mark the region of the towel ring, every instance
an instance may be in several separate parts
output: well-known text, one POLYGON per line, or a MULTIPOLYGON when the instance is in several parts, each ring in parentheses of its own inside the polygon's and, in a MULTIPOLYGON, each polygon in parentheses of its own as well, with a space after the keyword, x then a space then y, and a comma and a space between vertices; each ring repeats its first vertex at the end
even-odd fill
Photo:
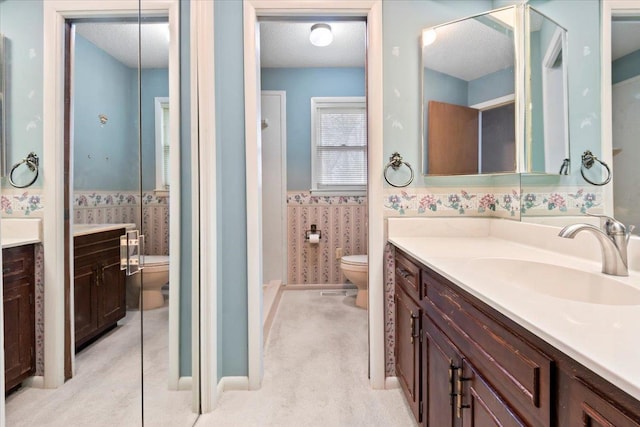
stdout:
POLYGON ((23 159, 19 162, 14 165, 11 170, 9 176, 9 181, 11 185, 17 188, 25 188, 31 186, 37 180, 39 173, 39 158, 34 152, 30 152, 27 157, 23 159), (26 164, 30 171, 35 172, 33 179, 28 183, 24 185, 20 185, 16 184, 13 180, 13 175, 17 168, 22 164, 26 164))
POLYGON ((404 187, 408 186, 413 181, 414 177, 414 172, 411 166, 408 162, 402 160, 402 156, 398 152, 394 152, 390 158, 389 157, 389 162, 386 166, 384 170, 384 177, 387 183, 392 186, 397 188, 404 187), (392 183, 387 176, 388 170, 390 166, 394 171, 399 169, 402 164, 406 165, 410 169, 411 175, 407 182, 403 183, 405 184, 397 185, 392 183))
POLYGON ((588 150, 586 150, 582 155, 582 160, 581 173, 583 178, 589 183, 593 185, 600 186, 605 185, 610 182, 611 178, 611 171, 609 167, 606 163, 599 159, 588 150), (584 169, 589 169, 593 166, 596 161, 600 163, 607 171, 607 178, 603 182, 599 183, 594 182, 587 178, 584 173, 584 169))

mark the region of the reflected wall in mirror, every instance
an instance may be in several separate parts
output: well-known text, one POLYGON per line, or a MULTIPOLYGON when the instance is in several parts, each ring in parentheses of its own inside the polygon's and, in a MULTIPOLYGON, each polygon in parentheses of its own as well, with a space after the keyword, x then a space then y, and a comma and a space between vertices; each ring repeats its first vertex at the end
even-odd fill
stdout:
POLYGON ((519 172, 554 174, 568 174, 569 140, 568 130, 567 71, 565 58, 567 38, 566 30, 528 6, 514 6, 489 12, 424 30, 422 36, 422 101, 423 175, 466 175, 519 172))
POLYGON ((434 27, 422 33, 423 125, 423 173, 430 175, 457 175, 516 171, 515 84, 515 56, 514 27, 516 20, 516 7, 511 7, 434 27))
POLYGON ((611 62, 612 128, 613 169, 614 174, 613 185, 614 217, 627 225, 635 225, 637 231, 640 226, 640 191, 637 185, 637 172, 640 161, 640 146, 637 141, 640 133, 640 95, 640 27, 640 11, 637 11, 638 15, 634 17, 613 17, 611 28, 611 62))
POLYGON ((568 80, 566 53, 567 31, 550 19, 529 7, 526 15, 527 25, 526 62, 529 66, 525 66, 526 98, 526 169, 522 172, 553 174, 569 174, 568 80))

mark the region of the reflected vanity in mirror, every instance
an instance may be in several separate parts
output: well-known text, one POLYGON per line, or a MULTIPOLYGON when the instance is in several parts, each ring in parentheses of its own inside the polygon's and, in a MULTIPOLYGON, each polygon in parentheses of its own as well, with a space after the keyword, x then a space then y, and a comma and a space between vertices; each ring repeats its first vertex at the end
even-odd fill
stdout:
POLYGON ((568 126, 566 61, 562 61, 566 46, 566 30, 527 6, 512 6, 426 29, 422 32, 422 147, 423 175, 468 175, 525 172, 555 174, 568 172, 568 126))

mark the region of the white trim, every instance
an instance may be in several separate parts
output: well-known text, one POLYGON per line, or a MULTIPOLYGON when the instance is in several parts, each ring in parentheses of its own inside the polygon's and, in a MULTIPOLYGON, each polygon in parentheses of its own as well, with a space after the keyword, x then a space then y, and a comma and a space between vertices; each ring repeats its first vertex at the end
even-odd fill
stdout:
POLYGON ((400 382, 397 376, 393 376, 395 377, 387 377, 385 380, 385 389, 388 390, 393 389, 397 389, 401 387, 400 382))
POLYGON ((226 391, 245 391, 249 390, 249 378, 245 376, 229 376, 225 377, 222 377, 218 383, 217 388, 217 392, 219 396, 226 391))
MULTIPOLYGON (((566 30, 560 27, 558 27, 552 36, 544 56, 541 67, 542 81, 543 117, 543 127, 545 152, 545 173, 554 173, 554 167, 557 167, 557 163, 558 159, 551 158, 549 145, 553 139, 550 135, 550 126, 546 125, 550 122, 550 113, 547 107, 549 99, 546 95, 548 92, 548 75, 559 54, 567 51, 566 46, 566 30)), ((564 151, 563 158, 570 158, 569 147, 568 90, 568 68, 566 54, 562 59, 562 79, 564 114, 563 120, 564 132, 564 151)))
POLYGON ((636 82, 640 81, 640 75, 637 75, 635 76, 622 81, 612 84, 612 88, 619 87, 617 86, 622 86, 628 84, 636 83, 636 82))
POLYGON ((248 369, 249 389, 254 390, 260 389, 263 375, 262 280, 262 261, 261 256, 262 234, 261 133, 261 122, 260 100, 261 92, 260 82, 259 31, 256 11, 250 0, 243 3, 244 47, 245 128, 246 166, 246 176, 247 248, 247 287, 248 296, 247 300, 248 320, 248 369))
POLYGON ((256 30, 257 16, 294 16, 305 15, 363 16, 367 18, 367 37, 368 41, 367 60, 368 183, 369 243, 369 307, 370 379, 373 389, 384 389, 385 383, 384 356, 384 315, 383 260, 384 239, 383 204, 383 126, 382 74, 383 70, 382 45, 382 1, 377 0, 244 0, 244 43, 246 151, 247 161, 247 199, 248 347, 248 368, 250 389, 258 388, 262 379, 262 364, 263 352, 261 336, 262 328, 260 301, 261 292, 259 244, 261 216, 255 205, 259 205, 260 185, 255 166, 259 159, 259 104, 258 59, 256 55, 256 30))
MULTIPOLYGON (((602 31, 601 38, 601 139, 601 153, 600 158, 609 165, 613 165, 612 116, 612 92, 611 81, 612 75, 611 66, 612 62, 611 45, 611 22, 612 16, 636 16, 640 15, 640 0, 609 0, 601 2, 601 15, 602 19, 601 26, 602 31)), ((610 184, 603 187, 603 192, 604 214, 613 216, 614 210, 614 205, 613 190, 615 179, 615 171, 612 170, 612 179, 610 184)))
MULTIPOLYGON (((194 294, 194 304, 197 300, 200 313, 200 338, 194 333, 193 340, 200 340, 199 383, 201 412, 206 413, 214 410, 218 396, 216 385, 218 377, 217 360, 218 339, 217 332, 217 238, 216 167, 215 107, 214 42, 214 2, 191 2, 192 26, 192 56, 192 142, 193 159, 198 161, 199 178, 193 181, 199 185, 192 193, 198 201, 199 208, 195 214, 193 228, 194 243, 199 245, 199 265, 200 297, 194 294)), ((197 366, 194 358, 194 368, 197 366)))
POLYGON ((470 108, 481 110, 485 110, 494 108, 514 102, 515 102, 515 94, 513 93, 507 95, 488 100, 477 104, 471 105, 470 108))
POLYGON ((169 97, 154 97, 154 109, 155 149, 155 188, 154 193, 158 193, 166 190, 166 186, 164 183, 164 130, 163 107, 169 105, 169 97))
MULTIPOLYGON (((108 2, 89 2, 81 0, 50 0, 43 3, 43 53, 43 132, 51 143, 43 144, 43 197, 47 202, 44 208, 43 241, 45 261, 45 345, 45 364, 44 387, 54 388, 64 384, 64 341, 55 337, 64 337, 64 225, 63 171, 64 145, 63 133, 64 129, 64 33, 65 19, 103 15, 118 16, 137 16, 138 0, 115 0, 108 2)), ((179 37, 173 37, 170 46, 170 59, 177 69, 170 76, 171 120, 179 124, 179 37)), ((144 11, 164 11, 168 13, 172 34, 178 35, 179 3, 175 0, 147 0, 141 4, 144 11)), ((179 233, 173 233, 170 241, 171 253, 171 301, 180 301, 174 294, 179 294, 179 233)), ((179 203, 172 203, 170 227, 175 230, 179 225, 179 203)), ((172 139, 179 145, 179 126, 173 126, 172 139)), ((179 186, 174 186, 177 192, 172 192, 172 197, 179 201, 179 186)), ((176 174, 179 180, 179 167, 174 167, 172 174, 176 174)), ((69 261, 71 269, 72 261, 72 246, 69 261)), ((73 355, 74 343, 72 338, 71 349, 73 355)), ((179 332, 174 326, 174 332, 179 332)))
MULTIPOLYGON (((281 146, 281 172, 280 176, 282 192, 280 202, 282 213, 282 230, 287 230, 287 155, 287 126, 286 103, 286 91, 280 90, 262 90, 261 95, 279 96, 280 100, 280 120, 281 136, 280 140, 281 146)), ((281 281, 286 284, 288 279, 287 275, 288 261, 288 248, 287 239, 283 236, 281 250, 283 255, 281 265, 282 276, 281 281)))
MULTIPOLYGON (((4 304, 0 304, 0 348, 2 351, 3 356, 4 354, 4 317, 3 308, 4 304)), ((4 357, 0 357, 0 390, 5 390, 5 378, 4 357)), ((6 427, 5 418, 5 397, 3 396, 0 400, 0 427, 6 427)), ((4 295, 3 275, 0 275, 0 295, 4 295)), ((3 258, 0 254, 0 272, 3 267, 3 258)), ((0 216, 0 230, 2 229, 1 224, 3 220, 0 216)), ((0 242, 1 240, 1 231, 0 233, 0 242)), ((6 159, 1 159, 2 162, 6 159)), ((0 193, 2 193, 1 188, 0 193)))
POLYGON ((193 388, 193 378, 190 376, 186 376, 184 377, 180 377, 178 381, 178 385, 177 390, 180 391, 185 391, 192 390, 193 388))
POLYGON ((33 376, 24 380, 22 384, 27 387, 43 389, 44 387, 44 377, 42 376, 33 376))

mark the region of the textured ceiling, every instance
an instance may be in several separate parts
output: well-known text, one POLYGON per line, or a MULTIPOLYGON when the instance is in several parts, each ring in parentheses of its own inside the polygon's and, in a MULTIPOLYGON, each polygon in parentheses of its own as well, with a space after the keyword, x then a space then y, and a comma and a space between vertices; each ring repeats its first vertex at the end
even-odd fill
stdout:
POLYGON ((470 81, 514 65, 514 47, 513 40, 502 32, 498 31, 475 19, 469 19, 436 28, 437 39, 434 43, 423 48, 424 66, 431 69, 453 76, 466 81, 470 81))
POLYGON ((364 22, 340 22, 320 21, 328 23, 331 27, 334 39, 330 45, 325 47, 316 47, 309 42, 310 27, 317 22, 276 22, 266 21, 260 23, 260 42, 261 66, 268 68, 305 67, 364 67, 365 61, 365 40, 366 28, 364 22))
POLYGON ((640 49, 640 21, 614 21, 612 24, 612 60, 615 60, 630 53, 640 49))
MULTIPOLYGON (((134 22, 127 23, 103 22, 76 23, 76 32, 106 52, 120 62, 131 68, 138 68, 138 24, 134 22)), ((168 68, 169 31, 167 22, 156 22, 152 23, 142 23, 141 28, 141 62, 142 68, 168 68)))

